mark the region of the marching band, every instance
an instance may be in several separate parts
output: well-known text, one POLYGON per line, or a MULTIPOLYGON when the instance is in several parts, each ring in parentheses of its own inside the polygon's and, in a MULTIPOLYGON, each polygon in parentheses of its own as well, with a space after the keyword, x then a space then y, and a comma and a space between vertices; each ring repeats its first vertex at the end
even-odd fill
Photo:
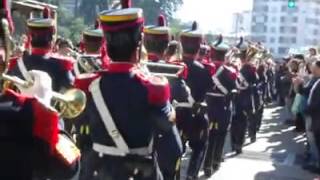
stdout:
POLYGON ((191 156, 188 164, 186 179, 193 180, 198 178, 199 172, 203 169, 207 178, 217 172, 223 160, 223 151, 227 134, 230 128, 232 148, 235 153, 241 154, 247 130, 252 143, 256 142, 256 134, 260 127, 265 102, 269 102, 272 85, 273 67, 270 54, 261 44, 247 41, 241 38, 239 44, 227 44, 221 34, 214 43, 208 45, 196 22, 177 37, 173 37, 163 15, 159 15, 157 25, 144 26, 143 10, 139 8, 132 8, 129 0, 122 0, 120 9, 105 10, 101 12, 93 28, 84 30, 79 52, 72 52, 73 57, 59 55, 54 49, 55 36, 57 28, 49 7, 44 8, 42 17, 29 19, 27 23, 28 32, 27 41, 28 47, 20 57, 13 58, 11 43, 12 29, 7 0, 1 0, 1 11, 6 12, 1 14, 0 40, 2 92, 0 99, 0 114, 4 119, 0 121, 0 138, 6 143, 1 147, 0 160, 8 164, 0 173, 0 179, 68 179, 77 178, 82 180, 103 179, 173 180, 180 179, 182 157, 191 149, 191 156), (148 61, 142 60, 144 49, 147 53, 148 61))

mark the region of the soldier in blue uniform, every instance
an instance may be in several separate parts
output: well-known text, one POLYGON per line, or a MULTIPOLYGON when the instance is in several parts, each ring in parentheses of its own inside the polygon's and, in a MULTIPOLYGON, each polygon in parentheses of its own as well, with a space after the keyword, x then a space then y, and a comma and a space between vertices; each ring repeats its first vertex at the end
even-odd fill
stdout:
MULTIPOLYGON (((68 155, 64 153, 63 149, 72 147, 64 144, 67 140, 59 134, 58 123, 59 116, 57 112, 50 107, 42 103, 39 98, 35 98, 35 96, 47 91, 48 89, 46 85, 51 84, 51 80, 47 73, 34 71, 29 73, 33 78, 34 83, 27 88, 29 92, 35 92, 34 97, 29 96, 23 94, 19 94, 9 89, 2 89, 3 91, 0 95, 0 114, 2 118, 0 122, 1 132, 1 139, 0 143, 1 147, 0 160, 1 166, 0 179, 20 180, 45 179, 65 179, 72 178, 78 171, 78 160, 80 155, 77 151, 73 156, 70 150, 68 155), (45 79, 46 83, 37 82, 41 79, 45 79)), ((0 73, 1 77, 7 69, 9 57, 11 51, 9 43, 10 35, 9 25, 11 20, 8 14, 10 12, 7 0, 2 0, 0 3, 0 23, 0 50, 1 54, 0 63, 1 68, 0 73)), ((78 151, 73 144, 74 150, 78 151)))
POLYGON ((170 88, 168 82, 165 78, 146 75, 137 66, 140 60, 140 55, 142 42, 144 17, 142 9, 138 8, 130 8, 128 1, 122 1, 122 9, 105 11, 100 13, 100 18, 104 32, 109 56, 112 61, 109 66, 107 71, 98 73, 94 81, 89 86, 89 99, 87 108, 85 113, 89 113, 91 131, 91 135, 93 143, 92 162, 96 168, 96 178, 99 179, 162 179, 158 169, 157 159, 153 151, 153 136, 156 132, 165 135, 171 132, 174 127, 175 114, 170 102, 170 88))
MULTIPOLYGON (((185 114, 184 108, 179 106, 183 102, 187 102, 189 93, 188 88, 185 83, 183 75, 184 69, 174 71, 174 68, 169 68, 161 67, 162 64, 170 63, 164 61, 164 55, 171 37, 170 28, 166 26, 165 16, 161 15, 158 18, 158 26, 151 25, 144 28, 145 37, 144 42, 145 47, 148 53, 148 57, 152 57, 151 61, 156 62, 160 66, 150 67, 147 68, 152 72, 150 73, 155 72, 172 75, 172 77, 167 77, 169 80, 171 96, 170 101, 175 104, 176 114, 177 117, 181 117, 184 112, 185 114)), ((182 153, 182 146, 178 130, 179 129, 173 128, 171 132, 166 134, 166 137, 162 134, 158 134, 158 138, 155 139, 155 149, 158 156, 160 169, 163 175, 164 179, 168 180, 179 179, 180 173, 180 164, 182 153)), ((177 121, 177 125, 179 128, 179 123, 181 123, 184 119, 177 121)), ((174 64, 172 61, 170 64, 174 64)))
MULTIPOLYGON (((88 83, 90 83, 89 79, 94 80, 95 76, 88 73, 100 71, 104 68, 103 60, 101 51, 103 46, 104 40, 102 28, 100 26, 100 21, 96 22, 96 23, 94 28, 89 28, 83 31, 82 51, 81 55, 87 58, 79 58, 77 62, 74 65, 74 70, 76 77, 74 82, 74 86, 84 91, 88 96, 88 83), (87 81, 83 81, 84 78, 87 81)), ((92 142, 90 134, 91 129, 89 123, 89 118, 87 114, 83 113, 78 117, 74 121, 77 144, 81 151, 81 166, 85 167, 89 161, 90 156, 89 155, 91 151, 92 147, 92 142)), ((92 173, 89 168, 82 168, 80 174, 80 180, 87 177, 87 175, 92 173)))
POLYGON ((242 62, 242 66, 240 70, 239 80, 237 86, 238 84, 239 93, 236 97, 235 102, 235 114, 233 118, 231 132, 232 136, 231 141, 232 139, 232 148, 237 154, 242 153, 242 147, 244 143, 245 139, 245 135, 247 130, 247 125, 249 130, 249 137, 251 138, 251 142, 254 142, 256 139, 256 120, 254 115, 256 110, 256 101, 255 94, 253 94, 257 92, 256 86, 257 80, 257 74, 255 66, 250 62, 255 54, 255 52, 251 49, 243 41, 237 45, 240 50, 240 57, 242 62))
POLYGON ((105 54, 105 47, 103 46, 104 42, 103 32, 100 26, 100 22, 98 21, 97 21, 94 27, 85 29, 82 36, 83 38, 81 42, 80 43, 80 50, 81 56, 85 57, 82 59, 78 59, 78 62, 74 64, 74 71, 76 75, 77 76, 84 73, 89 73, 101 70, 102 69, 106 68, 107 65, 109 60, 105 54))
POLYGON ((51 78, 53 83, 52 86, 53 90, 58 92, 63 91, 72 87, 73 79, 72 72, 73 65, 73 61, 69 58, 62 56, 57 55, 52 53, 52 48, 54 39, 54 35, 56 30, 54 20, 50 16, 44 15, 44 18, 37 18, 29 19, 27 23, 29 33, 30 37, 31 49, 30 55, 24 56, 23 59, 18 59, 15 66, 10 73, 22 78, 26 80, 30 80, 27 71, 32 70, 40 70, 48 73, 51 78))
POLYGON ((214 86, 207 95, 206 99, 208 106, 208 116, 210 121, 210 125, 209 144, 205 159, 204 166, 205 175, 209 177, 216 171, 219 169, 223 154, 223 150, 226 136, 228 131, 229 124, 231 120, 232 106, 232 98, 234 95, 236 88, 237 71, 231 66, 225 63, 225 55, 230 47, 222 42, 213 44, 212 51, 220 51, 218 52, 211 52, 214 54, 225 54, 215 57, 220 59, 211 59, 214 61, 224 62, 220 67, 216 73, 213 78, 214 86))
POLYGON ((204 116, 206 109, 204 103, 206 94, 213 86, 210 70, 206 68, 203 64, 196 60, 200 47, 204 40, 202 32, 198 30, 197 24, 198 23, 194 22, 191 29, 184 30, 180 36, 180 40, 182 45, 183 51, 183 62, 187 65, 188 71, 186 82, 190 89, 193 103, 192 114, 193 112, 192 119, 188 125, 188 129, 186 133, 185 133, 189 141, 189 145, 192 149, 192 153, 188 168, 187 175, 187 179, 196 179, 204 159, 205 153, 207 148, 209 127, 208 126, 208 121, 204 116))
POLYGON ((257 126, 257 131, 259 131, 261 126, 263 114, 264 108, 264 103, 267 102, 268 102, 268 97, 269 89, 268 85, 269 81, 267 76, 266 73, 266 69, 267 67, 265 63, 263 62, 261 62, 259 66, 258 64, 257 73, 258 77, 257 86, 259 98, 259 101, 257 102, 259 106, 257 108, 256 117, 257 121, 256 128, 257 126))
POLYGON ((228 49, 229 49, 229 46, 227 44, 223 43, 223 36, 221 35, 219 35, 217 40, 210 46, 211 48, 210 57, 211 55, 211 60, 215 65, 217 69, 219 69, 221 65, 225 64, 224 63, 224 59, 228 49))

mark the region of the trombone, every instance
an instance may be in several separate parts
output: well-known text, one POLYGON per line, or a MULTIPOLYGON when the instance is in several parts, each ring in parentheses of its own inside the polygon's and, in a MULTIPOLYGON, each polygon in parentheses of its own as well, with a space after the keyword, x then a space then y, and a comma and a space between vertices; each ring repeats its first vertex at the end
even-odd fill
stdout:
MULTIPOLYGON (((84 110, 86 106, 86 95, 83 91, 76 89, 70 89, 64 94, 57 93, 52 91, 52 98, 57 102, 59 102, 59 106, 56 108, 62 118, 72 119, 75 118, 81 114, 84 110)), ((7 20, 6 19, 2 19, 1 24, 1 26, 3 30, 4 38, 3 36, 5 54, 4 61, 1 68, 0 73, 0 79, 4 80, 3 84, 2 89, 6 89, 8 87, 4 86, 9 84, 6 83, 17 85, 28 88, 28 87, 32 86, 33 82, 29 82, 21 79, 15 76, 11 76, 6 74, 8 70, 9 60, 10 62, 11 48, 12 50, 11 43, 12 41, 7 20)))

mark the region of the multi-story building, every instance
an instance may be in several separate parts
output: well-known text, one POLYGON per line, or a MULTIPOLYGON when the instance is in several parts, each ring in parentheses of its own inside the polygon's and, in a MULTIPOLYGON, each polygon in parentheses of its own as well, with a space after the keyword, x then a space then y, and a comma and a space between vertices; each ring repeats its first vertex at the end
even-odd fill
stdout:
POLYGON ((250 36, 251 34, 252 15, 252 11, 251 11, 247 10, 249 11, 238 12, 233 14, 232 30, 232 34, 234 34, 237 36, 250 36))
POLYGON ((320 0, 296 0, 296 8, 288 8, 288 0, 254 0, 252 18, 252 24, 251 31, 253 39, 264 43, 276 56, 280 57, 288 53, 289 48, 297 48, 312 45, 317 45, 320 40, 320 0))

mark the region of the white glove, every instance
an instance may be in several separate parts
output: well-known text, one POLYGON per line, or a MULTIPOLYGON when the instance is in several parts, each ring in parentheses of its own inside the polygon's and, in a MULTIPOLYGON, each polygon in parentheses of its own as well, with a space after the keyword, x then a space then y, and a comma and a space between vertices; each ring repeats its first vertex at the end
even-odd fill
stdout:
POLYGON ((22 94, 29 96, 35 97, 39 100, 46 105, 50 106, 52 95, 52 80, 48 73, 42 71, 36 70, 31 70, 33 71, 29 71, 29 75, 31 76, 33 80, 33 84, 29 87, 27 88, 18 86, 18 87, 22 94))

